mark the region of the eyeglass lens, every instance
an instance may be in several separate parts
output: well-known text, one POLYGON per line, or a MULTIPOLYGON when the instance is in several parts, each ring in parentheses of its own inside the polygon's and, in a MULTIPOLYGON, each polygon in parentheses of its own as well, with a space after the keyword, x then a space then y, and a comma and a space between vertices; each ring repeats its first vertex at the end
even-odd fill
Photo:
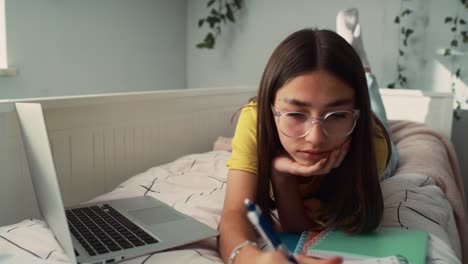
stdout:
POLYGON ((304 113, 296 112, 291 112, 282 114, 279 119, 279 125, 281 132, 290 137, 301 137, 307 134, 315 123, 320 123, 321 127, 328 136, 335 136, 339 137, 348 135, 352 131, 355 122, 355 118, 352 112, 346 111, 327 113, 323 118, 312 118, 304 113))

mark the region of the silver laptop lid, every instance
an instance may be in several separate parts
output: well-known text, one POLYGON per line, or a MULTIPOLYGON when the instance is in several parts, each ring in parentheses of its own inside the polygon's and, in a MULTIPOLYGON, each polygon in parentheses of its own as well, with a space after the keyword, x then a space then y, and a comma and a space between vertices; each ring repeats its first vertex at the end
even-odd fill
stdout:
POLYGON ((39 208, 42 216, 69 257, 72 263, 76 263, 76 259, 64 210, 63 200, 60 191, 53 159, 48 137, 45 121, 41 105, 38 103, 15 103, 19 124, 32 181, 39 208))

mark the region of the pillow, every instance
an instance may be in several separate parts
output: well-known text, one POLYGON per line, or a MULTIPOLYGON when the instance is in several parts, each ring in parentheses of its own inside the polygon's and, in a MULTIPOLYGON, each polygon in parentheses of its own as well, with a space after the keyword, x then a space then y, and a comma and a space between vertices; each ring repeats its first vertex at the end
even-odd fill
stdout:
POLYGON ((222 150, 232 152, 232 144, 231 146, 232 141, 232 137, 218 137, 214 143, 213 146, 213 150, 215 151, 222 150))

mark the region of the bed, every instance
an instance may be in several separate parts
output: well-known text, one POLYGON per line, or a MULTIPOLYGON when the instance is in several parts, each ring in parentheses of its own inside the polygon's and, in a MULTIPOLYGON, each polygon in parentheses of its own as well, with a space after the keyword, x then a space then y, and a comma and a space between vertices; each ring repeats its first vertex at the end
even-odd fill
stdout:
MULTIPOLYGON (((27 256, 55 263, 67 263, 67 258, 50 231, 40 219, 29 176, 13 105, 18 101, 35 101, 43 105, 57 171, 65 205, 144 195, 154 196, 182 212, 192 216, 214 228, 218 225, 223 204, 227 170, 224 164, 230 154, 230 138, 233 134, 236 120, 231 120, 233 113, 251 97, 255 95, 256 89, 251 87, 232 87, 212 89, 194 89, 86 96, 8 100, 0 101, 0 198, 2 212, 0 219, 0 261, 8 256, 27 256)), ((463 185, 458 162, 450 139, 452 119, 452 94, 411 90, 381 89, 391 128, 400 156, 400 161, 396 175, 382 183, 385 208, 382 225, 421 229, 430 232, 427 263, 460 263, 468 261, 467 221, 463 185)), ((212 238, 164 252, 127 260, 126 263, 223 263, 216 251, 216 240, 212 238)))

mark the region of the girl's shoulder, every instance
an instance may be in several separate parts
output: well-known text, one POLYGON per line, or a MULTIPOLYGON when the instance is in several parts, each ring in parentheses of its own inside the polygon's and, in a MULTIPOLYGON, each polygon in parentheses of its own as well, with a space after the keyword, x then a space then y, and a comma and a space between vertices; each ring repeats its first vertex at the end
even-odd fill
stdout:
POLYGON ((373 120, 374 132, 374 145, 376 153, 378 174, 382 176, 390 159, 391 153, 391 145, 390 136, 388 132, 384 126, 377 117, 374 116, 373 120))
POLYGON ((372 118, 372 123, 374 131, 374 135, 380 138, 384 138, 389 137, 389 136, 386 129, 382 123, 378 118, 377 116, 373 115, 372 118))
POLYGON ((255 108, 255 111, 257 107, 257 103, 256 100, 252 100, 250 101, 242 107, 246 107, 255 108))
POLYGON ((241 113, 244 114, 252 114, 256 115, 257 111, 257 103, 254 101, 250 101, 250 102, 241 107, 241 113))

